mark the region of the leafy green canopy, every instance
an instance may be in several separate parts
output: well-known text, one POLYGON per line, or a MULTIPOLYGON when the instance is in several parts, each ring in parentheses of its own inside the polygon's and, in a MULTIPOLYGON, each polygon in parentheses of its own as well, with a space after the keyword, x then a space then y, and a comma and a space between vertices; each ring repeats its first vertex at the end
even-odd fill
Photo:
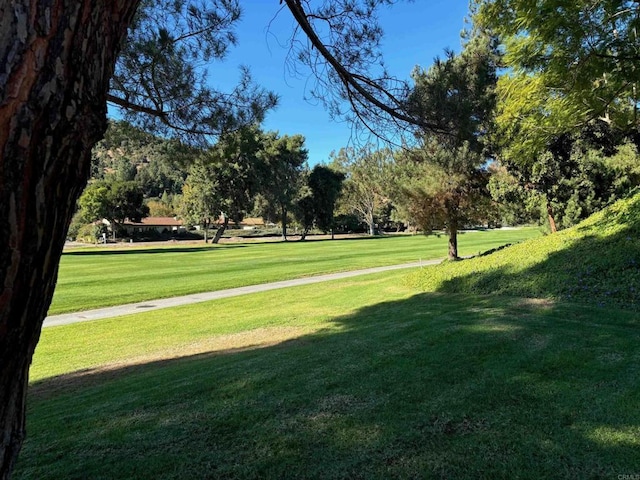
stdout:
POLYGON ((460 55, 449 52, 444 60, 437 59, 431 68, 427 70, 416 68, 413 73, 415 86, 408 100, 409 109, 429 123, 438 125, 438 130, 420 129, 415 133, 422 141, 422 147, 404 154, 402 161, 398 163, 398 169, 408 169, 409 173, 401 175, 409 181, 400 187, 397 200, 420 227, 429 232, 436 228, 446 228, 449 235, 449 258, 457 258, 457 231, 466 225, 484 220, 488 206, 486 189, 487 175, 485 168, 486 132, 491 129, 495 103, 496 68, 498 57, 493 39, 482 34, 470 38, 460 55))
POLYGON ((368 226, 370 236, 375 234, 375 227, 378 222, 380 212, 389 201, 389 188, 392 184, 394 159, 391 149, 383 149, 375 150, 373 145, 366 145, 358 149, 352 148, 341 149, 337 154, 333 155, 331 166, 335 169, 346 174, 340 202, 341 208, 350 213, 355 213, 361 221, 368 226))
POLYGON ((640 39, 637 34, 640 23, 640 3, 631 1, 613 0, 595 2, 591 0, 545 0, 533 2, 528 0, 476 0, 474 4, 474 20, 479 27, 488 29, 500 37, 505 51, 504 62, 509 72, 500 79, 499 90, 502 99, 501 122, 506 140, 515 139, 516 155, 544 148, 550 136, 580 127, 591 120, 601 120, 627 132, 638 127, 637 109, 638 103, 637 83, 640 78, 640 70, 637 66, 640 55, 640 39))
POLYGON ((281 136, 276 132, 270 132, 265 135, 263 155, 266 170, 261 180, 260 191, 260 197, 256 203, 258 212, 264 217, 274 221, 280 221, 282 225, 283 236, 286 240, 286 230, 288 214, 294 206, 299 197, 303 178, 302 174, 305 168, 308 155, 308 151, 304 146, 305 138, 301 135, 285 135, 281 136))
POLYGON ((308 183, 315 204, 314 206, 315 218, 318 228, 326 232, 333 229, 334 225, 334 212, 337 199, 340 194, 345 176, 342 172, 338 172, 328 167, 320 165, 316 165, 311 172, 309 176, 308 183))
POLYGON ((316 165, 309 174, 307 178, 307 186, 308 193, 298 200, 296 207, 296 217, 302 225, 306 233, 315 225, 324 232, 333 231, 335 225, 334 216, 334 212, 338 198, 342 190, 342 185, 345 178, 345 174, 328 167, 321 165, 316 165))
POLYGON ((518 210, 508 203, 519 202, 526 205, 531 215, 537 203, 544 211, 545 223, 548 219, 551 230, 555 224, 558 228, 570 227, 616 200, 628 195, 631 190, 639 185, 637 147, 618 131, 601 122, 591 122, 577 132, 561 134, 550 140, 546 147, 534 156, 515 156, 512 148, 504 148, 500 156, 500 167, 506 167, 508 172, 501 172, 497 168, 498 175, 493 175, 490 185, 493 198, 512 213, 518 210))
POLYGON ((105 218, 114 223, 121 223, 128 219, 132 221, 139 221, 148 214, 148 209, 143 203, 143 195, 139 185, 133 181, 98 181, 89 185, 80 198, 78 202, 82 217, 88 223, 105 218))
POLYGON ((208 227, 222 217, 224 221, 213 241, 218 242, 229 220, 239 223, 253 206, 255 197, 260 188, 260 178, 265 171, 264 154, 265 135, 256 126, 243 128, 223 136, 213 147, 202 153, 192 167, 184 185, 181 209, 183 218, 190 224, 204 226, 206 242, 208 227))

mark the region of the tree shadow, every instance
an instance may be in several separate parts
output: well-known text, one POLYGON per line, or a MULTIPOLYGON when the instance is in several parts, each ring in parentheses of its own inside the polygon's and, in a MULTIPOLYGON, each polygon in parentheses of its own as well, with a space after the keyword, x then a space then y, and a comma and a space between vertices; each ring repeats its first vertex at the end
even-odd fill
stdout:
POLYGON ((332 242, 336 243, 340 242, 359 241, 368 240, 372 241, 379 240, 389 239, 394 237, 390 235, 378 234, 380 235, 368 236, 360 236, 344 238, 337 238, 333 239, 329 238, 314 238, 314 236, 310 236, 306 237, 305 242, 332 242))
POLYGON ((640 422, 638 386, 640 317, 620 310, 604 316, 600 310, 549 301, 433 294, 419 294, 404 300, 380 303, 332 320, 323 330, 274 345, 213 352, 102 371, 88 371, 33 383, 29 404, 28 437, 14 478, 571 478, 608 478, 640 472, 637 450, 640 422))
POLYGON ((97 250, 85 251, 87 250, 77 251, 64 251, 63 256, 97 256, 128 255, 133 254, 137 255, 144 254, 188 253, 199 252, 212 252, 219 248, 225 249, 236 248, 245 248, 250 245, 245 244, 222 244, 217 246, 187 247, 177 247, 171 246, 156 248, 134 247, 128 247, 120 249, 97 250))

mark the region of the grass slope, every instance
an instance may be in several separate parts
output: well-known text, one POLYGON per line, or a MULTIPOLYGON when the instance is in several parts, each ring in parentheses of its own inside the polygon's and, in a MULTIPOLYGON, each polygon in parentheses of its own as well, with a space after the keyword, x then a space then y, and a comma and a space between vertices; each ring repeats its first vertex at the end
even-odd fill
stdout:
POLYGON ((489 296, 420 294, 402 284, 403 272, 393 272, 101 321, 45 329, 34 360, 28 411, 28 435, 15 474, 15 479, 45 479, 322 478, 487 478, 611 478, 640 471, 640 387, 638 383, 640 318, 630 311, 595 309, 571 304, 489 296))
MULTIPOLYGON (((116 249, 85 249, 65 252, 62 257, 58 282, 49 315, 135 302, 289 279, 312 275, 445 257, 447 249, 445 237, 421 236, 393 236, 347 240, 268 243, 246 243, 219 245, 182 246, 161 248, 123 247, 116 249)), ((470 232, 460 238, 460 249, 466 255, 540 235, 535 229, 470 232)))
POLYGON ((426 268, 413 274, 408 282, 424 291, 454 293, 492 294, 562 299, 603 306, 615 306, 637 310, 640 305, 640 193, 630 198, 623 200, 596 214, 575 227, 542 238, 530 240, 496 252, 492 254, 458 262, 448 262, 433 268, 426 268))

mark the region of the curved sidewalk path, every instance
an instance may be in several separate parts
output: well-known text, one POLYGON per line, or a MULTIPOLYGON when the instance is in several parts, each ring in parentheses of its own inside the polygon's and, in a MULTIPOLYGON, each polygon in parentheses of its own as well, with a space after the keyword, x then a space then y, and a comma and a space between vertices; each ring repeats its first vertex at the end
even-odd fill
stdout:
POLYGON ((252 285, 229 289, 154 300, 72 313, 49 316, 45 318, 43 327, 49 327, 101 319, 190 304, 249 294, 296 286, 305 285, 387 271, 438 264, 443 259, 437 259, 409 263, 327 274, 262 284, 252 285))

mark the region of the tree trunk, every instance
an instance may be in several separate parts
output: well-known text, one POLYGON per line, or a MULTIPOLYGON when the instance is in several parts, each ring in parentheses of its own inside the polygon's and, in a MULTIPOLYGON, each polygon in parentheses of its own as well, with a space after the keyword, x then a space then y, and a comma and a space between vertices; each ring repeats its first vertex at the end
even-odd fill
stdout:
POLYGON ((138 1, 115 0, 102 2, 87 0, 14 0, 3 4, 0 22, 0 169, 0 207, 3 217, 0 226, 0 479, 8 479, 25 436, 25 405, 29 367, 56 284, 59 260, 77 200, 87 182, 90 170, 91 148, 102 136, 106 128, 106 97, 120 43, 124 38, 138 1))
POLYGON ((287 209, 283 206, 281 210, 282 232, 282 240, 286 242, 287 240, 287 209))
POLYGON ((375 233, 374 216, 373 212, 371 212, 366 214, 366 222, 369 228, 369 235, 374 237, 375 233))
POLYGON ((548 218, 550 226, 551 232, 552 233, 556 233, 557 229, 554 217, 554 213, 553 208, 550 202, 547 202, 546 209, 547 207, 548 218))
POLYGON ((448 244, 448 260, 459 260, 458 253, 458 248, 457 235, 458 231, 457 226, 451 224, 448 228, 449 237, 448 244))
POLYGON ((115 220, 111 220, 112 234, 112 239, 115 243, 117 239, 118 224, 115 220))
POLYGON ((227 216, 223 214, 223 219, 224 217, 223 223, 217 230, 215 235, 212 241, 213 244, 218 244, 221 238, 228 226, 229 220, 227 216))
POLYGON ((204 221, 202 227, 203 225, 204 233, 204 242, 205 244, 208 243, 208 235, 210 222, 208 221, 204 221))

